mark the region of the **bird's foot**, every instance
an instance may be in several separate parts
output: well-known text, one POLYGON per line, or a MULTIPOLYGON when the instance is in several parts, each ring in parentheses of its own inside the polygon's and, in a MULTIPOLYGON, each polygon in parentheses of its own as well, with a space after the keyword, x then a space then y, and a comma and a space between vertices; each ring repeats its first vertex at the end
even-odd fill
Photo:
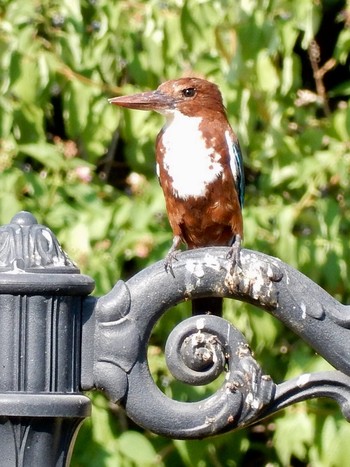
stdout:
POLYGON ((173 269, 173 261, 176 260, 176 261, 178 260, 176 256, 177 256, 177 252, 175 251, 169 251, 165 259, 164 265, 165 269, 166 272, 171 274, 174 278, 175 276, 173 269))
POLYGON ((164 263, 165 270, 168 274, 170 272, 173 277, 175 277, 172 265, 173 265, 173 261, 176 260, 177 262, 177 250, 181 242, 181 238, 178 236, 173 237, 173 242, 171 247, 167 254, 164 263))
POLYGON ((227 254, 227 259, 231 260, 230 273, 232 274, 235 267, 242 269, 240 254, 241 252, 241 245, 242 241, 241 237, 238 233, 235 237, 233 242, 228 253, 227 254))

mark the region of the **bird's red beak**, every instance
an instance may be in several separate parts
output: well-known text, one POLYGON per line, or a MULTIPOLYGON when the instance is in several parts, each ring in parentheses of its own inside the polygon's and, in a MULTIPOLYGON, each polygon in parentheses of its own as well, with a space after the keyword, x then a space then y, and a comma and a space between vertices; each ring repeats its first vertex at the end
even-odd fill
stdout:
POLYGON ((162 113, 167 110, 174 108, 175 103, 172 97, 160 92, 161 91, 155 90, 157 91, 145 92, 128 96, 124 96, 116 97, 108 99, 109 103, 128 108, 132 109, 147 110, 152 110, 157 111, 162 113))

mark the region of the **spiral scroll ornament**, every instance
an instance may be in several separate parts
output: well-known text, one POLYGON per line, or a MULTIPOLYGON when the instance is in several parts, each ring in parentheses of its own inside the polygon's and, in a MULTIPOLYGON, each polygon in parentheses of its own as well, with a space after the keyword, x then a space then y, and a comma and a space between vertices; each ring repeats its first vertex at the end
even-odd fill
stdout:
POLYGON ((257 413, 271 401, 275 392, 275 386, 271 379, 268 375, 264 375, 262 370, 254 358, 245 337, 229 322, 216 316, 206 315, 202 317, 195 316, 184 321, 174 328, 167 341, 165 350, 168 367, 174 377, 181 382, 193 385, 201 385, 208 384, 216 379, 221 373, 225 371, 225 379, 223 386, 219 389, 219 393, 233 394, 240 395, 240 401, 235 408, 237 412, 228 414, 227 420, 230 420, 230 427, 243 425, 252 420, 257 413))

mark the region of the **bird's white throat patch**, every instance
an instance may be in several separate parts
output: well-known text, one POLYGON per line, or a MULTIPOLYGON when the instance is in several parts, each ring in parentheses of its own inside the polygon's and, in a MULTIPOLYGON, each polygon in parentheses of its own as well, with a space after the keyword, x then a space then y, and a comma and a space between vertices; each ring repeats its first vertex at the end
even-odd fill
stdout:
POLYGON ((192 197, 201 197, 206 195, 207 187, 210 183, 214 182, 222 172, 222 166, 220 162, 220 155, 216 153, 212 147, 207 147, 201 131, 199 128, 202 118, 200 117, 190 117, 183 115, 180 111, 175 111, 173 115, 169 118, 162 137, 162 141, 164 146, 164 166, 172 180, 174 195, 180 198, 185 199, 192 197))

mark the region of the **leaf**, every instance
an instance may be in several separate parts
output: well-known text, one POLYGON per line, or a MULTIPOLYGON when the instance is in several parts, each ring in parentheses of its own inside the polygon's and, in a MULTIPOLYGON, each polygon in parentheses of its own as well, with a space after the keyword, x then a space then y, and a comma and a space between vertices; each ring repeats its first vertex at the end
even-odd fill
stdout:
POLYGON ((69 241, 69 254, 73 257, 77 259, 75 260, 81 263, 85 262, 91 252, 91 249, 88 225, 81 222, 77 222, 71 229, 67 230, 68 237, 69 241))
POLYGON ((278 455, 282 465, 290 465, 291 458, 294 456, 301 461, 304 461, 307 457, 307 452, 308 446, 312 443, 314 430, 310 415, 305 412, 302 408, 306 404, 299 404, 294 408, 290 409, 288 414, 276 420, 276 431, 274 437, 274 444, 278 455))
POLYGON ((48 143, 42 142, 37 143, 27 144, 22 144, 18 145, 18 151, 26 155, 30 156, 34 159, 41 163, 45 166, 50 168, 56 171, 63 167, 65 163, 63 156, 59 150, 56 146, 48 143))
POLYGON ((0 219, 1 225, 9 223, 11 218, 18 212, 22 209, 21 204, 16 195, 18 182, 21 176, 20 172, 16 170, 11 170, 0 173, 0 184, 1 188, 0 193, 0 219))
POLYGON ((65 95, 64 102, 66 110, 66 119, 67 129, 71 138, 78 138, 81 133, 86 127, 90 111, 91 103, 93 95, 96 91, 90 87, 76 80, 71 82, 67 88, 65 95))
POLYGON ((339 61, 341 63, 345 65, 347 60, 348 60, 350 47, 350 28, 346 28, 339 32, 339 34, 338 39, 335 50, 335 56, 339 61))
POLYGON ((259 87, 264 91, 272 93, 276 91, 280 84, 280 81, 275 68, 270 58, 265 50, 258 53, 256 64, 256 68, 258 83, 259 87))
POLYGON ((319 26, 321 15, 321 5, 316 4, 311 0, 298 0, 293 2, 293 9, 295 13, 295 18, 296 24, 299 29, 304 32, 304 36, 302 40, 302 48, 307 49, 310 43, 314 38, 319 26))
MULTIPOLYGON (((340 109, 334 113, 333 120, 333 122, 334 128, 337 134, 342 141, 347 142, 350 140, 350 131, 349 127, 350 117, 350 107, 346 108, 348 109, 340 109)), ((350 89, 350 85, 349 83, 349 87, 350 89)))
POLYGON ((145 436, 135 431, 130 430, 121 434, 118 439, 118 446, 119 450, 123 456, 127 459, 132 461, 137 465, 149 466, 155 463, 157 454, 153 446, 145 436))
POLYGON ((45 134, 43 126, 44 118, 44 114, 43 109, 36 104, 23 101, 19 107, 15 106, 13 113, 14 120, 13 125, 15 129, 16 138, 21 144, 27 143, 40 142, 45 140, 45 134))

